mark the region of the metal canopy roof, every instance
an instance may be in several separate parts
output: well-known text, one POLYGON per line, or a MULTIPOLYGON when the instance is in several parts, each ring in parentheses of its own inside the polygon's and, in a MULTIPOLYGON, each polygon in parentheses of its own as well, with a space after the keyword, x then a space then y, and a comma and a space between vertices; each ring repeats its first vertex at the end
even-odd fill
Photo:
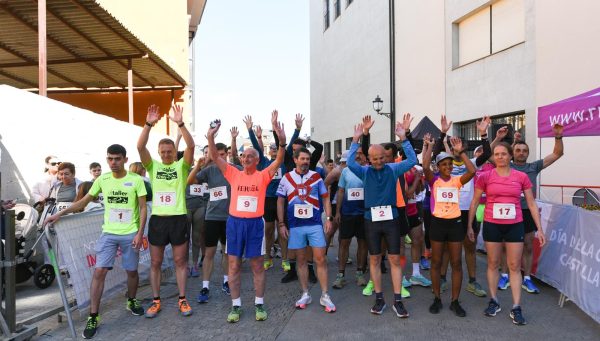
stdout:
MULTIPOLYGON (((127 73, 129 60, 132 64, 134 89, 153 88, 184 88, 185 80, 134 35, 125 28, 112 16, 93 0, 47 0, 47 54, 48 88, 79 88, 126 89, 128 82, 127 73)), ((38 89, 38 37, 37 33, 38 15, 38 5, 36 0, 0 0, 0 84, 7 84, 19 88, 38 89)))

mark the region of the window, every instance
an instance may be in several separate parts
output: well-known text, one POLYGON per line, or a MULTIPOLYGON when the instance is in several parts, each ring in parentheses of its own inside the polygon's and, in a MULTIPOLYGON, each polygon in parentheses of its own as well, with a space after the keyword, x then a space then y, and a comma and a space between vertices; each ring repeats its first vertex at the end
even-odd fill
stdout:
POLYGON ((453 59, 455 67, 461 66, 506 49, 525 41, 525 15, 524 0, 500 0, 488 6, 479 9, 458 22, 453 26, 455 39, 454 46, 456 52, 453 59))
POLYGON ((341 158, 342 148, 342 143, 341 139, 339 140, 335 140, 334 143, 334 152, 333 159, 338 159, 340 156, 341 158))
POLYGON ((339 17, 341 13, 341 6, 340 1, 342 0, 334 0, 334 19, 339 17))
POLYGON ((324 31, 328 29, 330 25, 329 18, 329 0, 325 0, 323 1, 324 5, 324 31))
POLYGON ((345 148, 347 150, 349 150, 352 143, 353 138, 352 137, 348 137, 347 139, 346 137, 346 141, 345 148))
MULTIPOLYGON (((525 137, 525 112, 517 112, 515 113, 509 113, 491 117, 492 121, 488 133, 489 141, 492 142, 496 135, 496 131, 502 127, 508 126, 509 130, 509 133, 507 137, 507 142, 512 143, 512 137, 515 131, 520 132, 523 136, 523 140, 525 137)), ((472 151, 481 144, 479 135, 476 126, 476 119, 455 124, 457 136, 462 137, 467 143, 467 150, 469 155, 472 156, 472 151)))
POLYGON ((324 145, 323 153, 325 157, 325 159, 330 159, 331 157, 331 142, 325 142, 324 145))

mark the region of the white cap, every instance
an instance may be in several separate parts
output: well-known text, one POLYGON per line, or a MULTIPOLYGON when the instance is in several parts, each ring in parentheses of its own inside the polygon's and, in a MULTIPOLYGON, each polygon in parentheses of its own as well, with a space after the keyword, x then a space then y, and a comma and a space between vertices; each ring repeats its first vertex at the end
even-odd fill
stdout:
POLYGON ((340 160, 340 162, 347 162, 347 159, 349 151, 347 150, 345 150, 342 154, 340 160))

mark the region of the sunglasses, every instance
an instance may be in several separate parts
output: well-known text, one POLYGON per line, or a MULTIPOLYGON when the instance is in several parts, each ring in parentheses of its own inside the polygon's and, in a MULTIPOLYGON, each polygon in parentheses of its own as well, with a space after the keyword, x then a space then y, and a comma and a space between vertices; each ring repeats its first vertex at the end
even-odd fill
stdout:
POLYGON ((61 164, 63 162, 51 162, 50 165, 52 166, 56 166, 61 164))

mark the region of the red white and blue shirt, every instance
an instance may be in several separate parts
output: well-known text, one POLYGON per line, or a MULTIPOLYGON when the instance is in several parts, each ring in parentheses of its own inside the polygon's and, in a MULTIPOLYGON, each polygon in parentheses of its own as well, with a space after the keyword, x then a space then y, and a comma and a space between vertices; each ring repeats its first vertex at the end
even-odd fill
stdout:
POLYGON ((322 225, 322 220, 321 215, 323 211, 323 203, 322 198, 327 198, 329 194, 327 189, 321 177, 317 172, 309 170, 306 174, 300 174, 293 170, 284 175, 279 184, 277 192, 278 197, 286 198, 288 204, 287 209, 287 213, 288 223, 290 228, 303 226, 322 225))

